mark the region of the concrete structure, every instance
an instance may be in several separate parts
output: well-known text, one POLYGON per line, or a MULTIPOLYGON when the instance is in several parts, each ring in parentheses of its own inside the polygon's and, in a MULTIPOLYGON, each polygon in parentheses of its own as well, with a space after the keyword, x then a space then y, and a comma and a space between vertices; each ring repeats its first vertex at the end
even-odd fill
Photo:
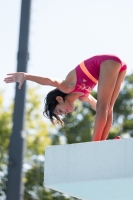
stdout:
POLYGON ((98 142, 90 142, 67 145, 50 146, 46 148, 45 158, 44 185, 49 188, 74 197, 85 200, 133 200, 133 139, 123 139, 119 140, 109 140, 98 142))

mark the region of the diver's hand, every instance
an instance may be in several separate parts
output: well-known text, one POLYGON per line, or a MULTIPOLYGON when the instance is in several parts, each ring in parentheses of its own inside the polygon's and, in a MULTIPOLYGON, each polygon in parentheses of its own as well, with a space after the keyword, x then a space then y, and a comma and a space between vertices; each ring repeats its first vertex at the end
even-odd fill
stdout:
POLYGON ((22 86, 25 80, 25 73, 23 72, 19 72, 15 73, 11 73, 6 75, 8 76, 4 78, 4 82, 7 83, 11 83, 18 82, 19 84, 18 88, 21 89, 22 86))

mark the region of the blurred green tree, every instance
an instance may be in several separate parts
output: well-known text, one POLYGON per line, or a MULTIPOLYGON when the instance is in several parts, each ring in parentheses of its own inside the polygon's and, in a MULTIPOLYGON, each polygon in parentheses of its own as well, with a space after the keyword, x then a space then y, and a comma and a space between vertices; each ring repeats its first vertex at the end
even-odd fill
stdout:
POLYGON ((27 105, 26 114, 25 126, 27 131, 27 145, 26 162, 28 169, 25 168, 25 172, 24 183, 25 184, 24 197, 25 200, 64 200, 69 199, 74 200, 74 198, 65 197, 64 195, 58 192, 48 189, 44 187, 44 161, 45 147, 49 145, 52 145, 52 138, 49 133, 48 128, 51 129, 51 128, 50 124, 49 127, 42 118, 43 109, 41 107, 41 96, 40 96, 36 93, 37 89, 35 91, 35 87, 28 90, 26 105, 27 105))
POLYGON ((8 158, 9 140, 12 127, 12 105, 10 105, 7 107, 5 107, 4 102, 4 96, 2 91, 0 94, 0 114, 1 112, 0 119, 0 200, 1 198, 1 197, 5 196, 6 190, 7 172, 7 162, 8 158))
MULTIPOLYGON (((63 200, 68 199, 61 194, 51 190, 46 189, 43 184, 44 180, 44 151, 46 146, 51 144, 51 139, 48 132, 48 127, 46 123, 43 119, 42 114, 43 109, 41 109, 41 97, 37 93, 38 88, 32 88, 28 89, 26 100, 26 107, 25 124, 25 128, 27 135, 26 142, 27 144, 25 160, 23 170, 25 171, 25 175, 23 180, 25 185, 24 196, 24 200, 34 200, 39 199, 37 200, 50 199, 61 199, 63 200)), ((0 97, 0 109, 1 113, 0 120, 0 133, 1 137, 0 142, 0 199, 6 199, 6 189, 7 175, 8 155, 10 136, 12 129, 12 121, 13 103, 8 107, 4 105, 4 97, 1 92, 0 97)))
POLYGON ((118 98, 115 105, 114 110, 114 125, 119 125, 119 132, 120 134, 124 134, 128 133, 132 138, 133 136, 133 74, 129 74, 131 75, 127 75, 123 84, 122 90, 121 90, 118 98))
POLYGON ((7 158, 8 153, 9 139, 10 134, 12 126, 11 120, 12 118, 12 108, 11 104, 9 107, 4 107, 4 99, 2 94, 0 94, 0 114, 1 112, 0 119, 0 137, 1 135, 0 144, 0 168, 4 163, 5 165, 5 162, 7 158))

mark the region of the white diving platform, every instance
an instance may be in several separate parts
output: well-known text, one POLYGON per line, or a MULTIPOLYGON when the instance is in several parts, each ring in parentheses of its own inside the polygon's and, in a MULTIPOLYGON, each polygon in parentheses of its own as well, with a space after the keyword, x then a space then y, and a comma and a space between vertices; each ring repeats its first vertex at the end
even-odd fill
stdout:
POLYGON ((89 142, 83 143, 62 145, 48 146, 45 152, 44 180, 44 186, 59 192, 84 200, 133 200, 133 139, 122 139, 118 140, 109 140, 97 142, 89 142))

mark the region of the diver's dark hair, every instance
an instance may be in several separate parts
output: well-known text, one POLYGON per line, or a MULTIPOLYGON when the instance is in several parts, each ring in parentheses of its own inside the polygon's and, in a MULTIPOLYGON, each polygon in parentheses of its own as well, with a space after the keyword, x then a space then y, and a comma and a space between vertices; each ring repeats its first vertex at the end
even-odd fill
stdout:
POLYGON ((56 106, 58 103, 58 101, 56 99, 57 96, 60 96, 64 99, 62 100, 66 100, 64 98, 67 94, 62 92, 58 89, 57 88, 49 92, 44 100, 44 110, 43 115, 51 120, 51 121, 54 125, 59 124, 61 124, 63 127, 64 123, 60 118, 58 115, 54 114, 54 110, 56 106))

